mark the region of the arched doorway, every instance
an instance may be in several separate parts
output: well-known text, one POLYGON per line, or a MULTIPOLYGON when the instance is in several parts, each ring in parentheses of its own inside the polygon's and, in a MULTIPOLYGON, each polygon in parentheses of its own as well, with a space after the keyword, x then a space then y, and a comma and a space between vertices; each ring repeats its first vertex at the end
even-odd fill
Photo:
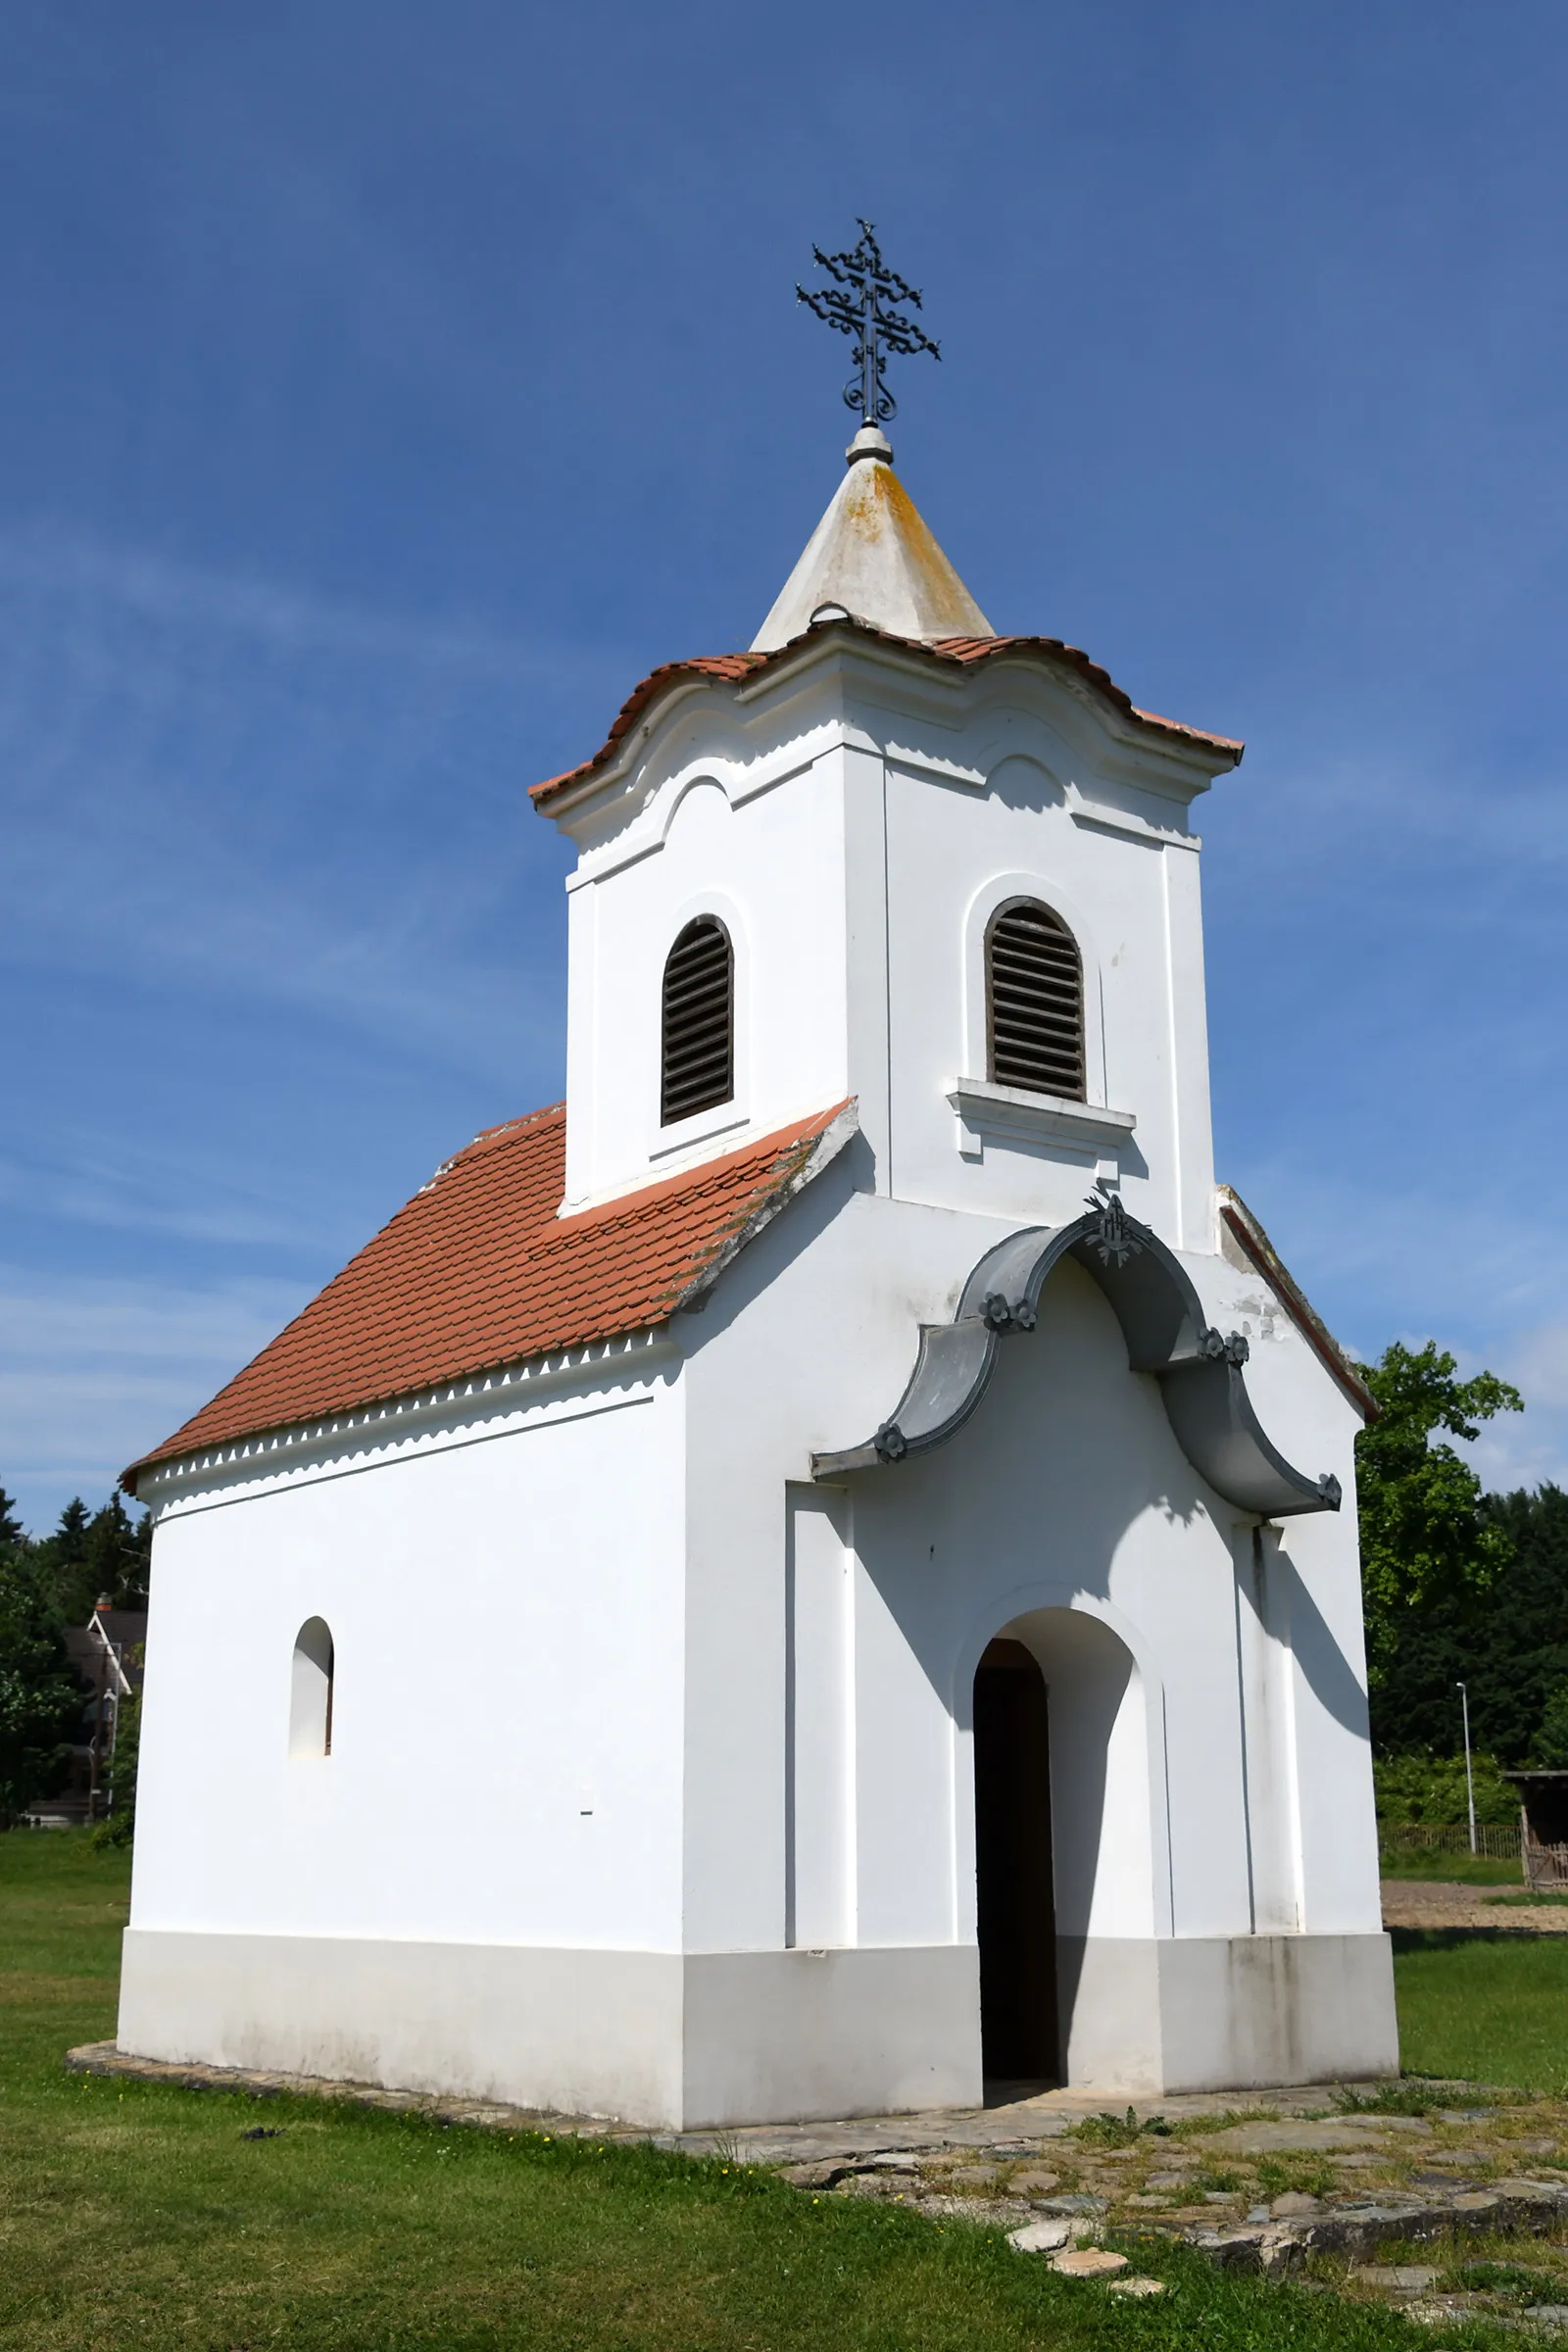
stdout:
POLYGON ((973 1717, 977 1899, 983 2073, 988 2080, 1054 2082, 1059 2078, 1054 1902, 1053 1885, 1048 1700, 1044 1675, 1029 1648, 1013 1639, 991 1641, 975 1673, 973 1717))

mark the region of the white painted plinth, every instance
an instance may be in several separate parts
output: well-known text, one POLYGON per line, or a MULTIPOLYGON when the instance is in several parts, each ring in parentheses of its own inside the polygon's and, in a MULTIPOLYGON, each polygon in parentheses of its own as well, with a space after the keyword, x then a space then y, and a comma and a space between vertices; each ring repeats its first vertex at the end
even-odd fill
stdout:
POLYGON ((976 1952, 962 1946, 689 1955, 130 1930, 125 1935, 118 2044, 128 2053, 172 2061, 288 2072, 606 2117, 667 2131, 977 2103, 981 2092, 976 1952))
POLYGON ((1070 2087, 1137 2096, 1365 2079, 1398 2072, 1398 2051, 1390 1938, 1377 1935, 1265 1936, 1201 1938, 1059 1938, 1058 1979, 1062 2014, 1070 2019, 1066 2071, 1070 2087))
MULTIPOLYGON (((289 2072, 622 2120, 668 2131, 977 2104, 981 2095, 976 1951, 960 1945, 692 1955, 127 1930, 118 2039, 124 2052, 166 2060, 289 2072)), ((1071 2087, 1130 2097, 1379 2076, 1398 2069, 1390 1944, 1385 1935, 1173 1939, 1061 1939, 1060 1980, 1071 2087)))

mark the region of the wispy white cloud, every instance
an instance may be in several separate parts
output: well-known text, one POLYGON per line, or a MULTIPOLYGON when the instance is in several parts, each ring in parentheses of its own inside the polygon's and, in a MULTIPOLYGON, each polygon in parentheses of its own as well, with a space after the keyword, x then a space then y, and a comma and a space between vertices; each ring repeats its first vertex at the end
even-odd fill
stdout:
POLYGON ((1347 1347, 1363 1356, 1375 1356, 1393 1336, 1437 1337, 1446 1345, 1474 1347, 1568 1310, 1568 1262, 1521 1247, 1517 1219, 1491 1189, 1467 1195, 1442 1179, 1442 1170, 1393 1171, 1387 1181, 1363 1182, 1332 1149, 1333 1139, 1313 1136, 1293 1152, 1288 1141, 1235 1172, 1236 1182, 1316 1304, 1347 1347))
POLYGON ((493 1093, 497 1115, 549 1090, 560 1066, 559 848, 526 806, 526 729, 548 731, 603 662, 568 643, 517 643, 485 626, 382 613, 58 530, 0 533, 0 975, 16 1011, 6 1055, 14 1115, 0 1156, 0 1211, 16 1257, 23 1228, 39 1243, 32 1274, 0 1275, 0 1479, 46 1520, 74 1489, 102 1494, 123 1463, 210 1396, 397 1200, 353 1155, 312 1150, 321 1092, 344 1070, 396 1145, 396 1118, 371 1093, 426 1087, 432 1067, 455 1100, 493 1093), (80 1052, 93 1006, 132 991, 156 1015, 136 1039, 161 1083, 150 1117, 117 1086, 83 1103, 82 1073, 25 1046, 66 988, 81 1008, 58 1033, 80 1052), (302 1064, 281 1134, 257 1090, 277 1091, 296 1048, 302 1064), (94 1258, 121 1270, 107 1282, 74 1278, 88 1232, 94 1258), (206 1267, 293 1277, 202 1282, 206 1267), (152 1249, 170 1281, 145 1272, 152 1249))
MULTIPOLYGON (((247 1182, 244 1168, 219 1162, 195 1146, 182 1152, 150 1152, 119 1134, 58 1136, 30 1156, 0 1155, 0 1206, 72 1224, 243 1250, 295 1250, 301 1241, 299 1203, 278 1200, 275 1191, 247 1182)), ((333 1202, 322 1203, 319 1182, 314 1189, 318 1225, 331 1224, 333 1202)))
POLYGON ((564 706, 606 672, 606 658, 565 644, 514 643, 480 626, 377 613, 51 530, 0 535, 0 785, 9 835, 0 898, 9 956, 65 957, 67 969, 198 980, 229 997, 326 1013, 462 1067, 495 1070, 530 1048, 549 1054, 556 991, 519 985, 537 956, 529 920, 543 911, 553 946, 559 851, 526 807, 528 729, 548 736, 564 706))
POLYGON ((0 1264, 0 1483, 21 1499, 24 1522, 46 1525, 72 1491, 101 1501, 126 1462, 171 1432, 261 1348, 305 1301, 300 1288, 281 1282, 238 1281, 204 1289, 158 1281, 47 1277, 27 1269, 0 1264))
POLYGON ((1513 1383, 1525 1400, 1524 1413, 1500 1415, 1483 1426, 1479 1438, 1466 1450, 1487 1487, 1501 1492, 1547 1482, 1568 1488, 1568 1318, 1518 1331, 1478 1352, 1466 1349, 1461 1356, 1461 1370, 1470 1375, 1484 1365, 1513 1383))

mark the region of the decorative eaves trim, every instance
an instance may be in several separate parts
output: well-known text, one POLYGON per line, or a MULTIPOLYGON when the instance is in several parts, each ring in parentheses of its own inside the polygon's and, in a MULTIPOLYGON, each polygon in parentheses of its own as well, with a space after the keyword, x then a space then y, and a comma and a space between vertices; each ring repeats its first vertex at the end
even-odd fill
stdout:
POLYGON ((1381 1418, 1380 1408, 1361 1377, 1354 1362, 1330 1332, 1281 1259, 1264 1229, 1234 1189, 1225 1184, 1215 1186, 1220 1219, 1247 1258, 1262 1276, 1335 1380, 1368 1424, 1381 1418))
POLYGON ((460 1409, 478 1407, 494 1412, 518 1411, 543 1398, 594 1379, 642 1377, 676 1352, 660 1326, 502 1365, 403 1396, 207 1445, 189 1452, 135 1465, 122 1477, 122 1490, 147 1504, 167 1500, 208 1480, 239 1474, 258 1479, 313 1465, 350 1449, 385 1448, 419 1436, 460 1409))
POLYGON ((652 705, 679 687, 708 682, 744 688, 771 668, 789 662, 810 643, 834 636, 891 647, 944 671, 960 673, 1004 657, 1044 659, 1051 666, 1068 671, 1144 734, 1218 757, 1217 766, 1234 768, 1244 756, 1244 743, 1163 717, 1139 707, 1089 655, 1061 640, 1041 636, 1005 636, 988 639, 907 640, 852 617, 818 624, 770 652, 690 658, 662 664, 640 681, 621 708, 602 748, 587 760, 530 788, 530 799, 541 811, 574 790, 592 782, 617 759, 629 735, 652 705))

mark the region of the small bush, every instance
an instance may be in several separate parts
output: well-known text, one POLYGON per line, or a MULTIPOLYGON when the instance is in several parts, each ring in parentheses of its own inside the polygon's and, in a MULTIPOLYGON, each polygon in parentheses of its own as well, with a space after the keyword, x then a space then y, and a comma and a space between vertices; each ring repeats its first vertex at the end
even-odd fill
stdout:
MULTIPOLYGON (((1377 1816, 1380 1824, 1454 1826, 1468 1821, 1464 1756, 1445 1757, 1416 1754, 1375 1760, 1374 1769, 1377 1816)), ((1519 1816, 1519 1794, 1502 1778, 1496 1760, 1489 1754, 1472 1753, 1477 1824, 1501 1827, 1516 1826, 1519 1816)))
POLYGON ((1104 2147, 1123 2147, 1135 2145, 1144 2134, 1162 2137, 1171 2135, 1172 2128, 1163 2116, 1154 2116, 1140 2124, 1133 2106, 1128 2106, 1124 2118, 1106 2110, 1085 2119, 1071 2128, 1070 2135, 1087 2144, 1104 2147))
POLYGON ((1557 2299, 1556 2281, 1551 2274, 1514 2263, 1482 2261, 1458 2265, 1442 2273, 1439 2282, 1441 2292, 1482 2292, 1523 2305, 1557 2299))
POLYGON ((1438 2085, 1416 2079, 1401 2078, 1380 2083, 1369 2095, 1348 2086, 1340 2086, 1333 2093, 1334 2106, 1341 2114, 1379 2114, 1417 2117, 1447 2107, 1455 2094, 1451 2085, 1438 2085))
POLYGON ((113 1812, 93 1828, 88 1841, 94 1850, 105 1850, 133 1843, 138 1764, 139 1760, 140 1692, 122 1701, 109 1779, 113 1812))

